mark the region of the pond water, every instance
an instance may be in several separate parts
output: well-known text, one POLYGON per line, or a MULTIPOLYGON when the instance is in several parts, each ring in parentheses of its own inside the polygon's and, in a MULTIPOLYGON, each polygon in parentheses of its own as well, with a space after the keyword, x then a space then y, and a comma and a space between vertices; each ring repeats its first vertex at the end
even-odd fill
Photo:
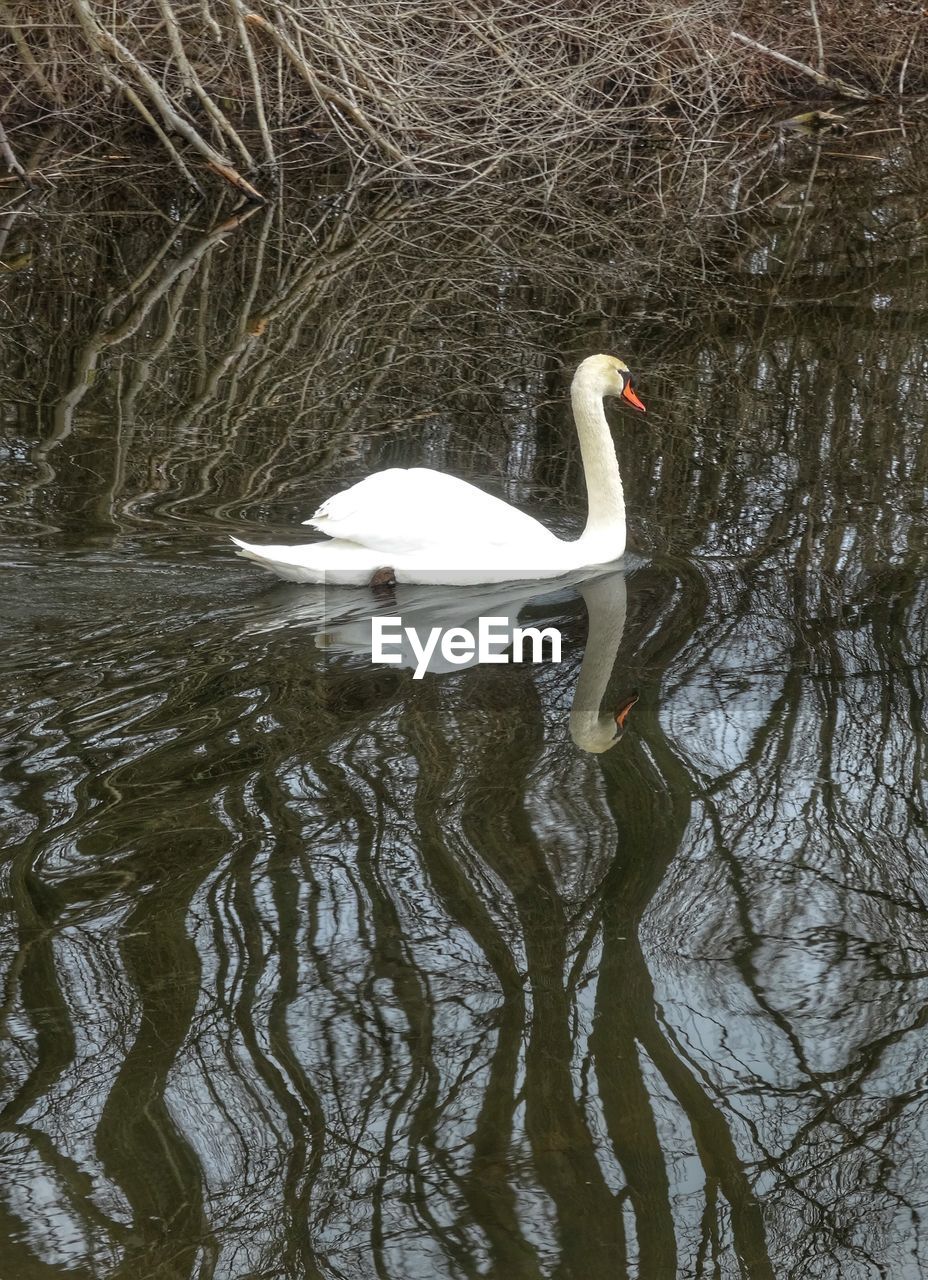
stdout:
POLYGON ((913 127, 864 138, 780 141, 748 217, 644 222, 605 197, 569 226, 503 192, 497 206, 364 191, 329 177, 250 216, 173 207, 147 188, 84 177, 0 216, 2 572, 2 1243, 2 1276, 297 1278, 438 1277, 916 1277, 925 1274, 928 1146, 928 790, 925 719, 928 606, 928 250, 924 137, 913 127), (476 481, 572 535, 582 526, 584 489, 565 391, 577 360, 600 349, 628 359, 649 417, 610 410, 628 497, 631 549, 624 572, 497 595, 466 589, 391 597, 282 585, 232 555, 228 535, 284 541, 326 495, 381 465, 435 465, 476 481), (372 664, 362 642, 372 611, 436 618, 501 614, 562 630, 562 662, 428 671, 372 664), (639 698, 612 749, 594 751, 582 724, 636 692, 639 698))

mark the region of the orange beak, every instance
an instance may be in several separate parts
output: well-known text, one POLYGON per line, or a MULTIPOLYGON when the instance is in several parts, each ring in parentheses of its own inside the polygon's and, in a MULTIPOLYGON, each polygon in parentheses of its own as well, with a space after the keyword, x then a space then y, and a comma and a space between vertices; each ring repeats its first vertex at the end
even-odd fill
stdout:
POLYGON ((642 413, 646 412, 646 408, 633 390, 631 382, 627 381, 622 392, 622 398, 626 400, 631 406, 642 413))
POLYGON ((632 708, 639 699, 639 694, 636 690, 618 706, 614 713, 615 722, 619 730, 624 730, 627 718, 632 708))

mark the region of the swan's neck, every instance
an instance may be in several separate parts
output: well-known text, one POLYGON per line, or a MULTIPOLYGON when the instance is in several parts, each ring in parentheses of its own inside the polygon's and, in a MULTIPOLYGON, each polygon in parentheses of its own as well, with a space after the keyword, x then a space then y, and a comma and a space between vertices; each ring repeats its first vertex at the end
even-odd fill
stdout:
POLYGON ((572 407, 579 439, 588 495, 588 517, 582 540, 600 539, 603 535, 621 536, 622 546, 616 554, 620 554, 624 548, 625 528, 625 504, 622 482, 612 437, 604 411, 602 394, 576 380, 571 390, 572 407))

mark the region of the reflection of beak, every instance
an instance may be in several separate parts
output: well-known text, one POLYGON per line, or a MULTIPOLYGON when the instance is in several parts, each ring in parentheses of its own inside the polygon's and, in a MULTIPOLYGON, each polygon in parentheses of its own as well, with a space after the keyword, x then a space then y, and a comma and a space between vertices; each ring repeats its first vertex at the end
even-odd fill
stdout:
POLYGON ((639 699, 639 691, 635 691, 621 703, 614 712, 614 718, 619 731, 624 731, 627 718, 632 708, 639 699))
POLYGON ((646 408, 633 390, 631 382, 629 381, 625 383, 622 393, 622 397, 634 408, 642 413, 646 412, 646 408))

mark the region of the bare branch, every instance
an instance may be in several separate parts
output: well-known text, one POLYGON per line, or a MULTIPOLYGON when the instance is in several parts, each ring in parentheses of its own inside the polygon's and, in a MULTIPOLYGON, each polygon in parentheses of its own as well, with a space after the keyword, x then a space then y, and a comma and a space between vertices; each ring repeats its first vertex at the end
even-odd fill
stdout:
POLYGON ((5 161, 10 172, 17 175, 27 186, 31 186, 31 181, 27 173, 17 159, 9 143, 2 121, 0 119, 0 155, 5 161))
POLYGON ((774 59, 812 79, 821 86, 840 96, 859 101, 870 101, 876 96, 868 91, 858 88, 839 78, 825 74, 791 57, 773 49, 738 32, 731 31, 732 38, 746 46, 774 59))

